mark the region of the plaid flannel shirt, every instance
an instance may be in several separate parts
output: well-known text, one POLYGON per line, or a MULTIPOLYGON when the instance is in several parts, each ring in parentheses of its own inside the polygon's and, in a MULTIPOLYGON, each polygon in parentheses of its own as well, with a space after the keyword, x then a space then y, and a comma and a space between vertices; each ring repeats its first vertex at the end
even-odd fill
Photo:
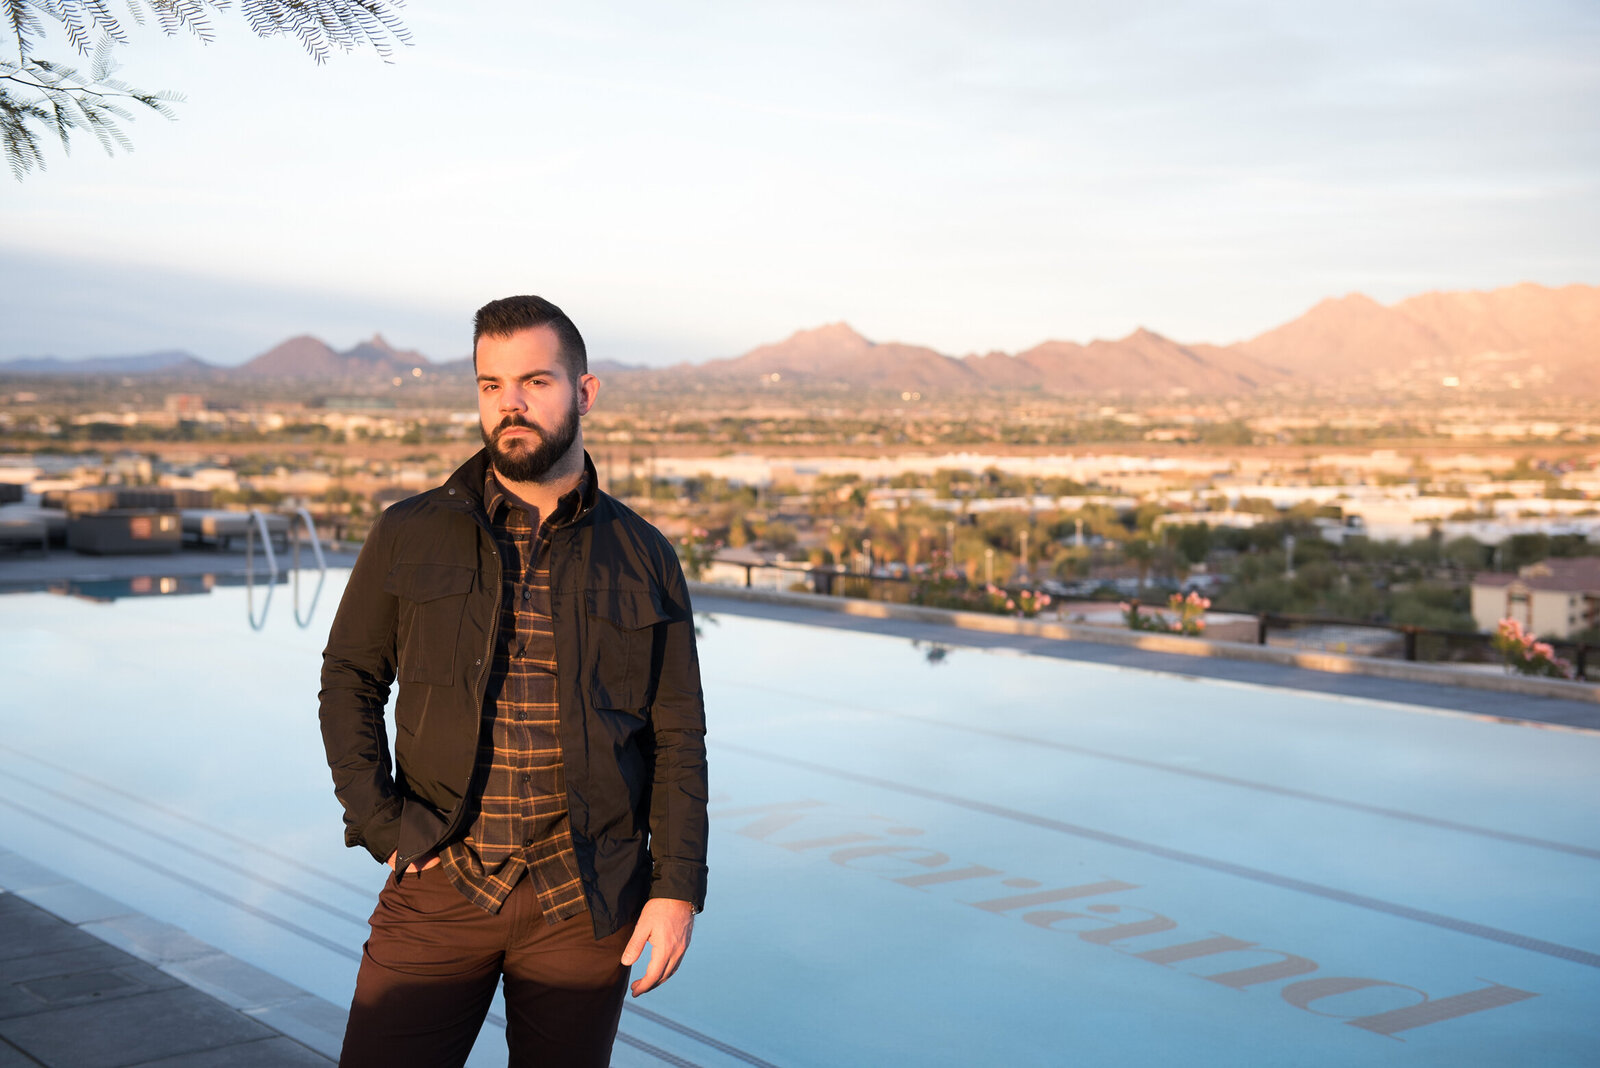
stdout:
POLYGON ((502 563, 502 602, 493 662, 485 697, 474 781, 480 792, 471 801, 478 807, 465 838, 449 845, 440 855, 450 880, 471 902, 496 913, 523 875, 532 879, 548 924, 583 913, 586 903, 571 839, 559 728, 555 641, 550 609, 550 550, 552 529, 575 518, 585 489, 583 482, 560 502, 535 533, 526 512, 506 495, 490 468, 485 483, 484 502, 502 563))

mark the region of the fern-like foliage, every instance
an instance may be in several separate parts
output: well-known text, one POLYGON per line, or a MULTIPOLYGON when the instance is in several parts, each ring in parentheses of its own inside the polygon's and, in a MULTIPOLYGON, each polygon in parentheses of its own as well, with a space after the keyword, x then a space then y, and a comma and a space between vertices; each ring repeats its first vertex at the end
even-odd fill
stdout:
MULTIPOLYGON (((40 140, 54 135, 68 152, 74 135, 92 135, 108 153, 133 147, 120 125, 144 109, 174 119, 171 105, 183 101, 176 92, 139 90, 113 77, 116 50, 128 42, 117 12, 142 25, 148 11, 166 34, 190 33, 205 45, 215 39, 211 13, 231 10, 232 0, 0 0, 0 26, 15 45, 15 60, 0 57, 0 151, 17 181, 46 164, 40 140), (91 62, 87 75, 66 64, 34 57, 34 48, 45 41, 49 23, 57 24, 71 47, 91 62)), ((239 0, 239 10, 254 33, 262 37, 294 37, 317 63, 325 62, 330 52, 369 46, 385 61, 391 61, 395 46, 410 44, 410 33, 394 12, 404 0, 239 0)))
POLYGON ((134 108, 147 109, 172 119, 172 104, 183 101, 179 93, 141 91, 112 76, 109 48, 98 48, 91 69, 86 75, 73 66, 32 58, 23 65, 0 60, 0 97, 0 148, 14 177, 20 181, 30 170, 46 166, 40 138, 54 135, 68 152, 74 135, 81 132, 91 135, 111 155, 116 149, 131 150, 131 144, 120 124, 134 118, 134 108))
MULTIPOLYGON (((392 56, 394 43, 410 44, 410 33, 392 10, 396 5, 378 0, 241 0, 241 11, 257 35, 264 37, 279 35, 294 36, 318 63, 325 62, 330 49, 350 51, 363 45, 371 46, 379 56, 387 60, 392 56)), ((232 0, 220 0, 217 6, 226 7, 232 0)))

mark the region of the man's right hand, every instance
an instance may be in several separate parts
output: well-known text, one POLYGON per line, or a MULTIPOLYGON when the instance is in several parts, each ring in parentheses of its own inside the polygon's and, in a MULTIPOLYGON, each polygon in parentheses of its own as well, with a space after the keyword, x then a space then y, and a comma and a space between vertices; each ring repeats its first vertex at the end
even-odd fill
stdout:
MULTIPOLYGON (((440 863, 440 858, 437 853, 429 853, 420 858, 423 862, 420 867, 415 861, 407 866, 406 873, 411 874, 432 868, 440 863)), ((389 868, 394 869, 397 858, 397 851, 391 853, 387 861, 389 868)))

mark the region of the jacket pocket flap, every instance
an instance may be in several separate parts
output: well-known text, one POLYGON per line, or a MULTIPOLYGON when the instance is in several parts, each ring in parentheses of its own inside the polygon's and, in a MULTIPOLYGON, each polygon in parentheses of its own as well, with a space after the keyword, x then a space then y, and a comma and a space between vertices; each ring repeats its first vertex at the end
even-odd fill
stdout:
POLYGON ((658 590, 650 587, 589 589, 585 593, 587 608, 590 615, 604 619, 623 630, 637 630, 679 617, 663 607, 658 590))
POLYGON ((477 569, 461 566, 422 562, 401 562, 392 567, 384 583, 384 592, 415 602, 425 602, 452 595, 464 595, 471 590, 477 569))

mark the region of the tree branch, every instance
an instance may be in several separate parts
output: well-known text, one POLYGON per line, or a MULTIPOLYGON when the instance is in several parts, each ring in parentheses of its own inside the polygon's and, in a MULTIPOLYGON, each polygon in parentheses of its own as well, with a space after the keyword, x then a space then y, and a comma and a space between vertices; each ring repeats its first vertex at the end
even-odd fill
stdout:
MULTIPOLYGON (((135 22, 143 23, 143 3, 149 3, 166 35, 189 29, 203 45, 214 39, 206 9, 229 11, 234 0, 0 0, 0 22, 17 42, 18 62, 0 62, 0 82, 11 82, 45 95, 38 100, 22 101, 0 89, 0 149, 17 179, 45 164, 30 123, 53 129, 67 146, 70 131, 87 128, 111 152, 114 143, 128 149, 129 141, 111 118, 132 119, 114 100, 129 99, 172 118, 168 104, 183 99, 171 92, 144 93, 111 79, 113 52, 128 40, 111 6, 125 7, 135 22), (32 58, 32 48, 45 37, 43 18, 61 25, 72 48, 88 57, 94 35, 99 38, 93 49, 93 77, 85 79, 70 67, 32 58)), ((285 36, 296 38, 319 65, 332 47, 347 52, 367 43, 387 62, 396 43, 410 45, 410 33, 394 11, 404 0, 238 0, 238 10, 258 37, 285 36)))
POLYGON ((109 91, 90 88, 96 82, 90 82, 80 85, 32 81, 15 74, 0 74, 0 81, 10 81, 48 93, 66 93, 76 95, 86 95, 101 98, 125 97, 143 102, 146 96, 161 94, 141 94, 136 91, 109 91))

